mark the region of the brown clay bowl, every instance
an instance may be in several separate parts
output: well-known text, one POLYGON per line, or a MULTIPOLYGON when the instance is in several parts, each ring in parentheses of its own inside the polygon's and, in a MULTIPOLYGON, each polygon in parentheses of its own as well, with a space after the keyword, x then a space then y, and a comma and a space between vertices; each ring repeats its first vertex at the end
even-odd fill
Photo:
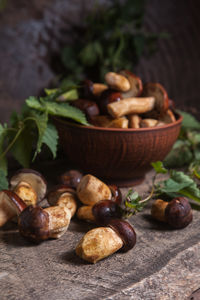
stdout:
POLYGON ((89 173, 98 177, 109 183, 114 183, 120 186, 129 186, 140 183, 145 178, 145 173, 151 169, 151 162, 153 162, 164 159, 171 149, 179 134, 182 120, 181 116, 177 114, 177 120, 173 123, 158 127, 149 128, 131 129, 104 128, 91 126, 81 126, 62 119, 55 118, 54 121, 59 133, 60 143, 70 162, 79 168, 85 173, 89 173))

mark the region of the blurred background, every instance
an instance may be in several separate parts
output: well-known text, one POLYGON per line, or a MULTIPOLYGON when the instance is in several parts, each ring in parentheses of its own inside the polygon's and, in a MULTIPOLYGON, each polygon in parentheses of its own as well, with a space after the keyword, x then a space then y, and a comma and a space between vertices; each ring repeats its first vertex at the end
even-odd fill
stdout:
POLYGON ((0 0, 0 122, 8 121, 10 113, 14 110, 20 111, 20 107, 26 98, 31 95, 40 95, 42 90, 46 87, 56 85, 58 81, 64 84, 70 81, 77 82, 81 79, 88 77, 101 81, 105 72, 119 69, 128 68, 145 82, 160 82, 167 90, 170 98, 176 102, 176 107, 187 110, 198 116, 198 110, 200 106, 199 96, 200 78, 200 0, 170 0, 166 1, 152 0, 103 1, 81 0, 0 0))

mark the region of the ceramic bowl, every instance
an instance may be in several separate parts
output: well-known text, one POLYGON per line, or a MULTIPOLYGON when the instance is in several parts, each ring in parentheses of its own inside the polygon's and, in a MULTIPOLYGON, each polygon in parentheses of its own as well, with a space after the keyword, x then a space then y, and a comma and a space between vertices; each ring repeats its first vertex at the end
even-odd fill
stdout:
POLYGON ((163 126, 150 128, 130 129, 105 128, 90 126, 81 126, 62 119, 55 118, 54 121, 59 133, 60 143, 70 162, 84 172, 94 175, 108 183, 113 183, 119 186, 131 186, 139 183, 145 178, 145 173, 151 169, 151 163, 160 160, 162 161, 170 151, 179 134, 182 118, 180 115, 176 115, 177 119, 175 122, 163 126))

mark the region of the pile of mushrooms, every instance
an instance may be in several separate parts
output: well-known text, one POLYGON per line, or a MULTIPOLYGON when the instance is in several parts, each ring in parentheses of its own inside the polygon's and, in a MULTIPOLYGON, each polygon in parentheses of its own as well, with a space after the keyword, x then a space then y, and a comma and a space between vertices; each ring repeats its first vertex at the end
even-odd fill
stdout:
MULTIPOLYGON (((119 250, 124 252, 128 251, 134 247, 136 243, 136 234, 134 229, 131 224, 122 219, 122 196, 118 187, 114 185, 108 185, 103 182, 91 174, 84 175, 76 170, 71 170, 66 172, 60 176, 60 184, 55 186, 48 193, 46 181, 40 173, 34 170, 28 169, 22 169, 12 176, 10 180, 10 189, 0 191, 0 227, 17 216, 20 235, 37 243, 52 238, 60 238, 67 230, 72 217, 76 215, 81 220, 92 222, 96 227, 85 234, 76 247, 76 254, 88 262, 95 263, 119 250), (40 207, 40 201, 47 199, 49 207, 40 207)), ((178 197, 169 202, 158 199, 153 203, 151 213, 156 220, 168 223, 173 228, 179 229, 186 227, 192 220, 192 212, 191 207, 187 199, 182 197, 178 197)))
POLYGON ((72 102, 72 105, 82 110, 85 114, 90 124, 97 126, 111 128, 132 128, 136 129, 140 128, 161 126, 177 121, 173 112, 174 105, 172 100, 169 100, 167 92, 161 84, 157 83, 149 83, 143 84, 139 77, 127 70, 123 70, 118 73, 108 72, 105 76, 105 80, 106 84, 94 83, 90 80, 85 80, 79 91, 79 99, 72 102))

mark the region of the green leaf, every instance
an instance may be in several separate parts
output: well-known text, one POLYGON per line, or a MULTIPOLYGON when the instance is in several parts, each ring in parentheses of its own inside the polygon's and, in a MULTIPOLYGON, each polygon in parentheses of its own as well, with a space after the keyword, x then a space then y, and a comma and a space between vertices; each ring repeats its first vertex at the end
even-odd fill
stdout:
POLYGON ((53 89, 49 89, 45 88, 44 90, 47 96, 52 95, 50 94, 54 94, 59 90, 57 88, 53 89))
POLYGON ((53 154, 53 158, 57 157, 56 156, 58 141, 58 134, 56 129, 54 125, 50 123, 49 122, 43 136, 42 143, 46 144, 52 153, 53 154))
POLYGON ((190 114, 179 110, 178 112, 183 116, 182 127, 184 127, 186 129, 200 129, 200 122, 197 121, 195 117, 190 114))
POLYGON ((164 167, 163 162, 159 161, 158 161, 156 162, 151 163, 152 166, 157 174, 161 173, 164 174, 165 174, 169 171, 164 167))
POLYGON ((170 152, 167 156, 164 161, 164 166, 168 168, 173 168, 182 167, 188 164, 192 161, 193 157, 193 155, 190 142, 187 140, 177 140, 173 146, 172 150, 170 152))
POLYGON ((60 95, 57 99, 57 101, 70 101, 78 99, 78 93, 76 89, 72 89, 60 95))
POLYGON ((84 114, 82 111, 72 106, 71 106, 67 103, 58 103, 50 101, 46 101, 41 98, 40 100, 34 97, 29 97, 26 101, 27 105, 31 108, 35 109, 42 112, 46 112, 51 115, 56 116, 64 117, 72 119, 84 125, 88 125, 88 123, 84 114))
POLYGON ((4 171, 4 169, 3 171, 0 167, 0 191, 4 189, 8 189, 9 185, 6 175, 4 171))
POLYGON ((81 51, 79 55, 79 57, 81 61, 82 64, 86 66, 90 66, 94 65, 97 59, 98 55, 98 54, 95 50, 95 45, 92 41, 91 43, 87 44, 81 51))
POLYGON ((30 126, 25 126, 23 130, 16 141, 15 142, 11 149, 11 152, 13 156, 24 168, 28 168, 30 163, 32 151, 33 137, 30 126))

